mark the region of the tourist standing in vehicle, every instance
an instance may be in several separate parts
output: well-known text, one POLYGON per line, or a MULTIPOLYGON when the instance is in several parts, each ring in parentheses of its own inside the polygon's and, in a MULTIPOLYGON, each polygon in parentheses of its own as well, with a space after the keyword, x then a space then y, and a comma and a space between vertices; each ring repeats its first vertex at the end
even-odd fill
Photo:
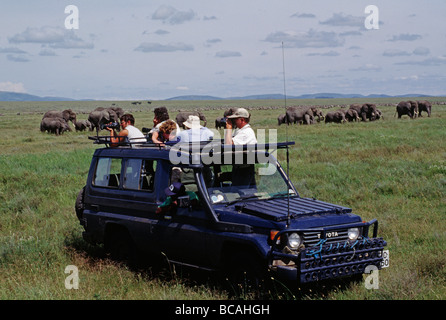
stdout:
POLYGON ((185 123, 184 121, 183 124, 187 129, 182 131, 178 135, 178 141, 184 143, 191 142, 208 141, 213 139, 214 133, 209 129, 201 125, 199 117, 194 115, 190 115, 185 123))
MULTIPOLYGON (((226 123, 225 138, 225 144, 230 145, 240 145, 257 144, 257 140, 254 131, 249 124, 250 118, 249 112, 243 108, 238 108, 233 114, 227 117, 228 119, 226 123), (235 125, 236 130, 232 131, 235 125)), ((254 163, 234 163, 232 170, 232 186, 239 186, 252 187, 256 185, 255 178, 255 170, 254 163)))
POLYGON ((118 135, 115 132, 114 128, 109 127, 105 127, 106 130, 110 131, 110 139, 111 145, 109 146, 115 147, 123 143, 128 142, 132 143, 133 142, 143 143, 147 141, 147 140, 143 133, 139 129, 134 126, 135 120, 132 114, 124 114, 121 118, 120 124, 122 129, 118 135))
POLYGON ((246 109, 242 108, 238 108, 233 114, 227 117, 228 121, 226 122, 225 139, 225 144, 241 145, 250 144, 256 144, 257 140, 254 131, 249 124, 250 120, 250 114, 246 109), (235 126, 235 130, 233 130, 235 126))
POLYGON ((164 138, 159 136, 160 134, 159 129, 164 122, 168 120, 169 120, 175 123, 176 127, 176 134, 180 133, 180 129, 178 125, 175 121, 169 119, 169 115, 166 107, 159 107, 154 109, 154 117, 153 121, 154 127, 150 130, 149 135, 150 136, 153 143, 162 144, 165 140, 164 138))

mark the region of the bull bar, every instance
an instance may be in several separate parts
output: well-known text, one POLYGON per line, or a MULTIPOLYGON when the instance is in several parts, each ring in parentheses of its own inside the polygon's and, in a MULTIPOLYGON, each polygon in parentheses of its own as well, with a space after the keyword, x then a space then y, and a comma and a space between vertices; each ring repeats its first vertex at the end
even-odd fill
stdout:
POLYGON ((378 221, 375 219, 368 222, 353 223, 342 225, 342 229, 353 228, 363 228, 362 236, 355 240, 344 240, 327 244, 326 233, 336 229, 339 230, 340 225, 313 229, 288 229, 278 232, 275 236, 272 242, 268 260, 269 268, 277 273, 277 277, 302 283, 336 278, 355 275, 364 273, 368 265, 374 265, 378 270, 382 268, 381 264, 383 260, 382 252, 387 243, 381 238, 377 238, 378 221), (307 248, 303 246, 296 251, 280 249, 279 237, 296 232, 301 234, 308 231, 314 231, 321 232, 319 243, 307 248), (369 230, 373 225, 373 237, 369 239, 368 234, 369 230), (283 264, 274 264, 276 260, 285 261, 283 264))

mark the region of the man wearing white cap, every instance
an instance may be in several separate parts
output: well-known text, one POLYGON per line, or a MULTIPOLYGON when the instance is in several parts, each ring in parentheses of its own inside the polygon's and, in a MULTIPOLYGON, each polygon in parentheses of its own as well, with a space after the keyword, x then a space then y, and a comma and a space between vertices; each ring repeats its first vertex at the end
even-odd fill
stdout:
MULTIPOLYGON (((243 108, 238 108, 233 114, 227 117, 228 119, 226 123, 225 138, 225 144, 238 145, 257 144, 257 140, 254 131, 249 124, 250 118, 249 112, 243 108), (235 125, 236 129, 233 135, 232 130, 235 125)), ((256 183, 255 178, 255 169, 254 164, 236 164, 233 165, 232 172, 232 186, 237 188, 237 186, 255 187, 256 183)))
POLYGON ((213 139, 214 133, 209 129, 201 125, 199 117, 194 115, 190 115, 187 120, 187 121, 182 124, 188 129, 180 132, 177 139, 181 142, 191 142, 208 141, 213 139))
POLYGON ((225 140, 225 144, 243 145, 246 144, 256 144, 257 142, 256 137, 254 131, 249 124, 250 119, 250 115, 248 111, 243 108, 238 108, 233 114, 226 118, 232 119, 226 122, 225 140), (234 126, 238 129, 233 132, 232 131, 234 126))

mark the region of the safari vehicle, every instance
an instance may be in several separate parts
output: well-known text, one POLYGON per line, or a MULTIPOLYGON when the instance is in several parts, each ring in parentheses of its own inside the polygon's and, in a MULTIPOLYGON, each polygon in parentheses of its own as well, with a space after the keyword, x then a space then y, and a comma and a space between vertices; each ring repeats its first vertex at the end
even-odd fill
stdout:
POLYGON ((269 273, 277 279, 294 280, 303 283, 347 276, 362 275, 368 266, 374 266, 375 270, 385 267, 383 252, 386 242, 377 236, 378 224, 376 220, 365 222, 349 208, 310 198, 302 198, 273 154, 281 150, 290 148, 295 142, 241 146, 226 146, 219 141, 203 144, 183 146, 179 144, 162 147, 147 143, 136 145, 130 143, 117 147, 109 147, 109 137, 93 137, 95 142, 105 146, 95 149, 85 187, 80 191, 76 203, 76 214, 84 229, 83 238, 91 244, 104 244, 105 249, 116 255, 148 255, 161 252, 170 262, 215 271, 220 271, 234 276, 247 275, 257 280, 269 273), (165 189, 175 180, 180 180, 188 190, 196 193, 200 200, 199 206, 192 207, 187 197, 181 200, 175 213, 156 214, 156 209, 166 198, 165 189), (246 170, 252 179, 252 184, 234 183, 234 169, 246 170))

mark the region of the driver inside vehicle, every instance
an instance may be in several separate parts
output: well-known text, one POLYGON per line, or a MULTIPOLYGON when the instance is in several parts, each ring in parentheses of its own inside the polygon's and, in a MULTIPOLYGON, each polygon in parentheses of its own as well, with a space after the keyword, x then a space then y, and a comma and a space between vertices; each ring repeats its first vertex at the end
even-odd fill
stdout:
POLYGON ((199 206, 199 199, 196 193, 191 191, 186 191, 185 185, 179 182, 173 182, 169 187, 165 189, 165 193, 167 196, 166 200, 161 204, 158 207, 156 211, 157 214, 166 213, 168 212, 172 214, 176 213, 178 207, 195 207, 199 206))

